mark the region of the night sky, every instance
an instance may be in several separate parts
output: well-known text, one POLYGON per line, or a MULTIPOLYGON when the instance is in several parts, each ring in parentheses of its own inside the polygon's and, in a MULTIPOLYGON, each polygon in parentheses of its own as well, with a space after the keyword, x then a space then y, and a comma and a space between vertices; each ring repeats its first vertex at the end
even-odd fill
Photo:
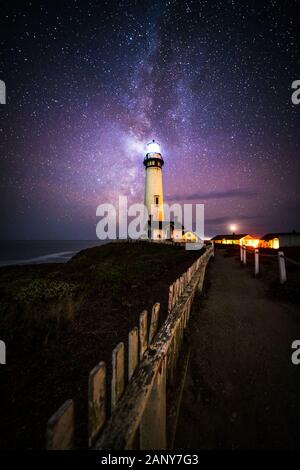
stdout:
POLYGON ((205 236, 227 232, 229 223, 237 223, 238 231, 262 235, 268 231, 300 229, 299 152, 300 107, 291 103, 291 83, 300 77, 299 39, 297 35, 296 1, 164 1, 69 1, 54 2, 6 2, 1 7, 0 30, 0 79, 7 83, 7 105, 0 105, 0 175, 1 239, 76 239, 95 238, 96 208, 101 202, 115 202, 119 195, 128 195, 131 202, 143 202, 145 170, 143 164, 145 144, 154 137, 160 144, 165 162, 163 170, 165 196, 168 202, 199 202, 205 204, 205 236))

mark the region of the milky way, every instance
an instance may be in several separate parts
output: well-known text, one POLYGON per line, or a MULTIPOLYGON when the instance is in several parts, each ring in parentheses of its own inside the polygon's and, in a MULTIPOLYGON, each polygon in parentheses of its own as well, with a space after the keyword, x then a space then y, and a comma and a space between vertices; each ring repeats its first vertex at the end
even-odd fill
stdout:
POLYGON ((205 230, 207 236, 226 231, 229 224, 236 223, 240 231, 261 234, 266 231, 299 229, 299 108, 291 103, 291 83, 299 77, 299 40, 296 36, 296 2, 182 1, 121 1, 11 2, 2 10, 0 22, 0 79, 7 83, 7 105, 0 105, 1 211, 1 238, 95 238, 96 206, 102 202, 115 202, 119 195, 128 195, 131 202, 143 202, 144 172, 143 161, 145 145, 153 137, 160 142, 164 159, 164 191, 168 202, 200 202, 205 204, 205 230))

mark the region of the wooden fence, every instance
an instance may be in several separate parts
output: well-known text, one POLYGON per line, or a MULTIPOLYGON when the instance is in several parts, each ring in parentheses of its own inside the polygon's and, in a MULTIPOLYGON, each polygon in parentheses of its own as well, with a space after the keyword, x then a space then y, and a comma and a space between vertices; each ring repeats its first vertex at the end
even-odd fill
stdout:
MULTIPOLYGON (((158 332, 160 304, 156 303, 152 309, 149 328, 147 311, 143 311, 139 318, 139 326, 134 328, 129 332, 127 357, 128 365, 128 378, 125 377, 125 350, 124 343, 119 343, 112 353, 112 368, 110 418, 107 418, 106 387, 106 365, 102 361, 89 373, 88 410, 89 431, 88 444, 90 448, 118 450, 135 448, 146 449, 166 449, 171 445, 167 440, 167 402, 166 393, 168 385, 172 384, 185 329, 188 322, 195 293, 202 290, 206 267, 210 259, 214 254, 214 248, 211 244, 185 273, 172 284, 169 289, 168 314, 164 323, 158 332)), ((74 448, 75 414, 73 400, 67 400, 57 412, 48 421, 46 433, 46 449, 70 449, 74 448)))
POLYGON ((278 266, 279 280, 280 284, 286 283, 287 279, 286 261, 294 265, 300 266, 300 263, 285 256, 284 251, 279 251, 275 254, 269 254, 262 252, 257 248, 253 250, 249 250, 245 245, 240 245, 240 259, 242 264, 245 265, 247 264, 247 252, 254 255, 254 275, 257 276, 260 274, 260 257, 277 258, 278 266))

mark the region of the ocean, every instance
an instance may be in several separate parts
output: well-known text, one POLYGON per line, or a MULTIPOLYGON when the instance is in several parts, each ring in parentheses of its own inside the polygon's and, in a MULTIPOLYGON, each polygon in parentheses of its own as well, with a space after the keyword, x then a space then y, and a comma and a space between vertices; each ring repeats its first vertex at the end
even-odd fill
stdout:
POLYGON ((50 263, 60 263, 68 261, 73 256, 80 251, 84 249, 105 244, 108 241, 94 240, 23 240, 13 240, 11 241, 0 241, 0 267, 4 266, 15 265, 50 263))

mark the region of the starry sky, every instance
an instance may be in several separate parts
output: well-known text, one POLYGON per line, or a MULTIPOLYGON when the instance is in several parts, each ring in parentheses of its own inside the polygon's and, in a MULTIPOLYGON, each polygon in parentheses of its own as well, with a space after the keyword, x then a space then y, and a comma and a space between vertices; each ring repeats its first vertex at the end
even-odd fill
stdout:
POLYGON ((291 103, 291 83, 300 77, 299 37, 295 36, 299 24, 296 13, 297 1, 174 0, 32 1, 12 1, 1 6, 0 31, 0 79, 6 82, 7 104, 0 106, 0 180, 1 239, 95 239, 96 207, 103 202, 116 202, 119 195, 129 195, 129 202, 143 202, 145 170, 143 166, 145 144, 154 137, 160 144, 165 162, 163 170, 165 199, 169 202, 205 203, 205 236, 228 232, 228 224, 236 223, 238 231, 262 235, 268 231, 300 229, 299 150, 300 108, 291 103))

